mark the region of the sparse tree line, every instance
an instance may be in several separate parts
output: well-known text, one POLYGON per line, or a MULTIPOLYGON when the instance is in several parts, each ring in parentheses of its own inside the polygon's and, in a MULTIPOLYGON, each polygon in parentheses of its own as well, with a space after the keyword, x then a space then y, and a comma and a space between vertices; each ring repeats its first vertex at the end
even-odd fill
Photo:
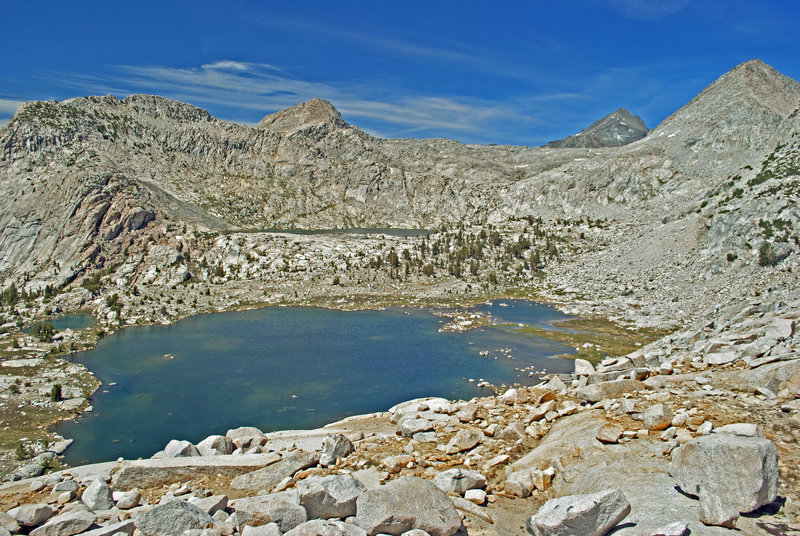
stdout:
POLYGON ((398 251, 393 247, 386 252, 374 255, 365 261, 368 268, 375 272, 387 273, 390 279, 399 280, 407 279, 412 276, 431 278, 447 276, 497 284, 500 278, 511 282, 524 278, 530 279, 546 267, 547 263, 558 259, 561 253, 557 243, 563 240, 554 232, 545 229, 542 221, 530 219, 522 231, 517 233, 503 232, 491 226, 475 230, 461 229, 442 232, 415 240, 410 247, 404 247, 398 251))
POLYGON ((19 303, 23 303, 29 305, 34 302, 37 298, 42 297, 46 302, 53 298, 59 291, 49 284, 42 288, 26 292, 25 288, 19 289, 13 281, 9 287, 0 292, 0 306, 12 308, 19 303))

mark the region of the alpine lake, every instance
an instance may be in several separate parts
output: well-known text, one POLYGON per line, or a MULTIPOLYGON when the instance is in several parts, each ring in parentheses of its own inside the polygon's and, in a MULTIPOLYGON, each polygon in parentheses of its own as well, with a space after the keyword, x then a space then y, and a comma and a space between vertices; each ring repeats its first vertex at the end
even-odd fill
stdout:
POLYGON ((379 310, 343 311, 306 307, 277 307, 194 316, 169 325, 131 327, 100 340, 95 349, 75 355, 103 384, 90 400, 93 410, 55 427, 58 433, 76 440, 66 453, 66 463, 73 465, 123 458, 150 457, 172 439, 186 439, 194 443, 238 426, 255 426, 265 431, 314 428, 352 415, 386 410, 396 403, 418 397, 439 396, 451 399, 467 399, 493 393, 482 381, 494 384, 531 383, 539 380, 529 371, 569 372, 573 361, 553 356, 575 352, 572 347, 537 335, 531 331, 556 330, 553 324, 571 318, 546 305, 524 300, 498 300, 466 309, 489 320, 464 331, 441 330, 450 320, 437 309, 397 307, 379 310))

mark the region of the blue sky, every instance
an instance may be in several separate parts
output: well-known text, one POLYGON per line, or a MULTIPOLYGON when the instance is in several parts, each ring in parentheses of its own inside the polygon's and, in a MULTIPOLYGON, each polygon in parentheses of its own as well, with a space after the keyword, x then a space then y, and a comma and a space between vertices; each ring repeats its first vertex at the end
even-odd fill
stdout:
POLYGON ((747 59, 759 58, 793 78, 800 79, 800 2, 736 0, 572 0, 568 2, 527 1, 492 3, 483 1, 323 2, 190 1, 142 0, 135 2, 15 2, 4 5, 0 44, 0 121, 7 121, 21 102, 108 93, 121 97, 134 93, 153 93, 199 105, 221 119, 253 124, 267 114, 315 97, 329 99, 350 123, 382 137, 449 137, 463 142, 539 145, 575 132, 622 106, 642 117, 651 129, 725 72, 747 59))

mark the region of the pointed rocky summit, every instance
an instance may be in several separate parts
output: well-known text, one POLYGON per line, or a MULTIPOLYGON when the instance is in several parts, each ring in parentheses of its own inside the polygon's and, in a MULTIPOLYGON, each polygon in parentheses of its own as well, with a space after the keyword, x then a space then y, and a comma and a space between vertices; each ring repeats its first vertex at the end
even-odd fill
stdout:
POLYGON ((647 135, 648 129, 641 118, 632 114, 625 108, 621 108, 602 118, 580 132, 563 139, 548 143, 545 147, 554 148, 587 148, 616 147, 628 144, 643 138, 647 135))
POLYGON ((312 126, 327 124, 340 128, 348 126, 340 114, 330 102, 317 98, 315 98, 287 109, 268 115, 258 123, 257 128, 265 130, 287 134, 312 126))
POLYGON ((782 74, 762 61, 755 59, 738 65, 714 81, 688 103, 668 117, 649 134, 650 139, 669 140, 685 149, 698 150, 702 148, 728 147, 735 152, 745 150, 763 150, 783 119, 791 113, 800 101, 800 83, 782 74))

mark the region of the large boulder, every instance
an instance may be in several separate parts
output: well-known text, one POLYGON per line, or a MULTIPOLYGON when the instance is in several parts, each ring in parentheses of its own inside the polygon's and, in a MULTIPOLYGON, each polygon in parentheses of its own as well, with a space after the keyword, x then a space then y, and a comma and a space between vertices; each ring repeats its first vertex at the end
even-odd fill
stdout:
POLYGON ((123 492, 113 492, 112 496, 118 509, 130 509, 138 506, 141 499, 141 493, 136 489, 123 492))
POLYGON ((20 525, 26 527, 35 527, 44 523, 54 515, 55 511, 51 506, 44 504, 26 504, 12 509, 8 511, 8 515, 14 519, 20 525))
POLYGON ((765 438, 763 430, 759 425, 751 423, 731 423, 733 424, 724 425, 714 430, 714 433, 721 434, 726 434, 744 437, 756 437, 765 438))
POLYGON ((282 459, 279 453, 272 453, 246 454, 231 456, 204 456, 135 460, 125 461, 114 474, 114 487, 116 491, 138 489, 156 488, 174 483, 206 478, 219 478, 232 479, 276 463, 282 459))
POLYGON ((281 536, 280 529, 276 523, 269 523, 265 525, 253 526, 248 525, 243 527, 241 531, 241 536, 281 536))
POLYGON ((277 462, 263 468, 238 476, 231 481, 231 487, 235 489, 244 489, 272 491, 278 484, 286 478, 291 476, 298 471, 304 469, 314 466, 319 462, 319 453, 300 450, 292 453, 285 456, 277 462))
POLYGON ((536 514, 528 518, 526 525, 527 531, 535 536, 603 536, 627 516, 631 509, 630 505, 624 494, 616 489, 609 489, 593 494, 567 496, 549 500, 538 510, 536 514))
POLYGON ((800 371, 800 359, 770 363, 763 365, 753 369, 736 369, 718 374, 718 381, 731 387, 746 391, 762 388, 766 388, 775 392, 779 389, 781 384, 800 371))
POLYGON ((418 433, 432 431, 434 430, 434 424, 429 420, 421 418, 410 418, 402 421, 399 426, 401 434, 405 437, 411 437, 418 433))
POLYGON ((664 430, 670 426, 674 415, 671 409, 663 403, 659 403, 647 408, 642 415, 644 427, 649 430, 659 431, 664 430))
POLYGON ((722 502, 735 508, 740 512, 749 512, 774 501, 777 495, 778 473, 776 446, 769 440, 757 437, 746 437, 716 433, 692 439, 676 451, 670 466, 670 473, 675 479, 679 487, 688 494, 699 496, 701 489, 720 498, 722 502))
POLYGON ((586 360, 577 357, 574 361, 574 374, 578 376, 586 376, 591 375, 596 373, 595 368, 592 363, 586 360))
POLYGON ((201 456, 220 455, 230 455, 235 449, 235 447, 232 439, 228 437, 219 435, 211 435, 197 444, 197 449, 201 456))
POLYGON ((483 438, 483 433, 467 428, 462 428, 454 435, 446 447, 446 454, 453 454, 471 449, 477 445, 483 438))
POLYGON ((699 499, 699 519, 704 525, 721 526, 727 528, 734 528, 736 521, 739 517, 739 513, 737 509, 727 504, 719 497, 706 491, 701 489, 699 499))
POLYGON ((518 497, 525 498, 529 496, 535 488, 535 484, 533 478, 533 469, 527 468, 510 473, 507 479, 504 483, 504 490, 518 497))
POLYGON ((182 500, 173 500, 157 506, 147 511, 135 518, 136 528, 143 534, 147 536, 161 536, 169 534, 182 534, 185 530, 196 529, 202 529, 208 524, 213 524, 213 518, 196 506, 182 500))
POLYGON ((172 440, 164 447, 163 456, 165 458, 184 457, 199 456, 200 454, 197 448, 191 443, 185 440, 172 440))
POLYGON ((366 536, 367 533, 362 528, 345 522, 315 519, 304 523, 285 533, 285 536, 366 536))
POLYGON ((281 532, 286 532, 307 521, 308 517, 305 509, 299 504, 298 495, 293 491, 244 498, 231 501, 231 506, 235 509, 238 522, 243 526, 247 525, 258 526, 273 523, 277 524, 281 532))
POLYGON ((87 487, 81 496, 81 501, 93 511, 111 509, 114 505, 112 491, 108 484, 104 481, 99 479, 94 479, 87 487))
POLYGON ((31 531, 31 536, 70 536, 81 533, 93 525, 97 515, 85 510, 75 510, 70 512, 53 517, 45 524, 31 531))
POLYGON ((369 536, 381 533, 398 536, 407 531, 414 529, 424 530, 431 536, 449 536, 457 532, 461 526, 461 519, 448 496, 431 482, 417 477, 404 477, 363 493, 357 498, 357 511, 354 522, 365 530, 369 536))
POLYGON ((519 497, 524 498, 528 496, 536 489, 543 492, 548 490, 555 474, 555 468, 550 467, 545 470, 541 470, 529 468, 522 469, 509 474, 504 484, 505 491, 519 497))
POLYGON ((323 477, 311 477, 300 481, 297 486, 300 503, 306 510, 309 518, 314 519, 345 518, 356 514, 356 499, 366 488, 362 483, 350 475, 331 475, 323 477))
POLYGON ((17 520, 6 512, 0 510, 0 529, 4 529, 9 532, 14 533, 19 532, 20 525, 17 520))
POLYGON ((125 535, 132 536, 135 530, 135 522, 131 519, 115 523, 111 523, 85 532, 79 533, 83 536, 116 536, 125 535))
POLYGON ((461 407, 456 414, 456 416, 459 420, 461 422, 465 423, 470 422, 476 419, 479 408, 477 404, 472 403, 468 403, 461 407))
POLYGON ((654 530, 652 536, 688 536, 690 530, 686 522, 679 521, 677 522, 673 522, 658 528, 654 530))
POLYGON ((245 448, 255 443, 261 444, 261 443, 266 441, 266 436, 260 429, 253 427, 240 427, 235 429, 231 429, 226 432, 226 437, 232 440, 236 447, 245 448))
POLYGON ((620 379, 618 380, 600 382, 583 387, 577 390, 577 396, 581 399, 590 402, 598 402, 605 399, 618 398, 624 394, 647 389, 647 385, 642 381, 627 379, 620 379))
POLYGON ((436 475, 433 480, 434 484, 446 493, 456 493, 463 496, 466 491, 471 489, 482 488, 486 487, 486 478, 479 473, 465 469, 455 468, 443 472, 436 475))
POLYGON ((507 476, 524 469, 535 469, 544 470, 551 466, 556 467, 568 466, 573 460, 582 459, 603 446, 596 438, 598 431, 607 424, 604 414, 601 410, 587 410, 556 420, 553 426, 537 447, 521 458, 508 466, 506 470, 507 476))
POLYGON ((319 463, 324 466, 336 465, 338 459, 346 457, 355 450, 354 446, 350 440, 341 434, 331 434, 324 438, 322 445, 321 453, 319 457, 319 463))
POLYGON ((228 497, 225 495, 214 495, 202 498, 196 497, 190 497, 188 501, 207 513, 212 516, 217 512, 225 509, 228 504, 228 497))

